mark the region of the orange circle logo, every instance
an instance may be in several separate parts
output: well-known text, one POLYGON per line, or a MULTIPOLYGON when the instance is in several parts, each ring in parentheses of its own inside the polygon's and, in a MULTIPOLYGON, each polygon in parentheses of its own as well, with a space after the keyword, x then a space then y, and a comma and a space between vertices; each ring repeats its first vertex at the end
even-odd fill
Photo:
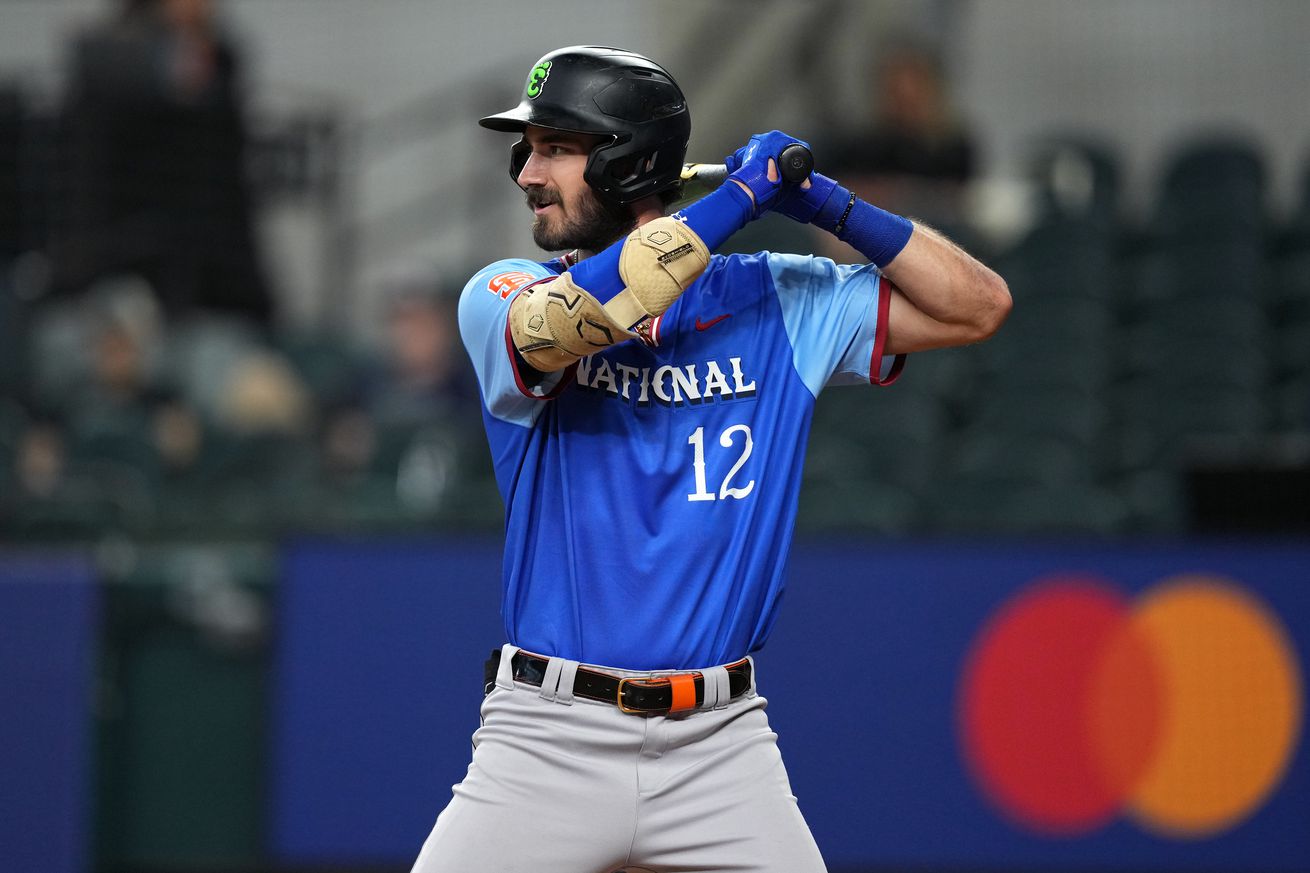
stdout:
POLYGON ((1132 602, 1102 580, 1086 577, 1047 578, 1005 603, 975 640, 959 688, 959 721, 963 754, 981 791, 1011 820, 1038 833, 1069 837, 1091 832, 1123 814, 1155 834, 1177 838, 1205 838, 1232 828, 1257 810, 1281 781, 1300 736, 1303 701, 1302 680, 1293 648, 1279 618, 1239 584, 1215 577, 1189 575, 1161 581, 1132 602))

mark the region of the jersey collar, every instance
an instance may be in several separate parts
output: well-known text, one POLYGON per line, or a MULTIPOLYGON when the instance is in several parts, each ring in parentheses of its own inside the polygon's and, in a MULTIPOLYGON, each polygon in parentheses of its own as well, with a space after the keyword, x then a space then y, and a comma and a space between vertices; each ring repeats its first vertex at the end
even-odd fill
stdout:
POLYGON ((581 259, 577 250, 573 250, 542 264, 557 273, 562 273, 576 265, 581 259))

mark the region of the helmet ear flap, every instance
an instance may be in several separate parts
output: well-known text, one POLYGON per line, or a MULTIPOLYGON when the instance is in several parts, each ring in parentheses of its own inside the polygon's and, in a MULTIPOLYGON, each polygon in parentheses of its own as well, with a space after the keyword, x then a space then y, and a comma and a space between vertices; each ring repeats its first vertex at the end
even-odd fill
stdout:
POLYGON ((605 178, 621 186, 629 185, 637 180, 645 163, 638 155, 626 155, 606 162, 604 169, 605 178))
POLYGON ((611 148, 599 147, 592 152, 586 171, 586 179, 599 196, 617 206, 622 206, 642 197, 655 194, 667 187, 658 184, 658 178, 670 174, 669 166, 680 173, 682 165, 681 158, 667 142, 639 152, 630 152, 620 143, 611 148), (676 157, 676 166, 670 163, 676 157))
POLYGON ((631 184, 638 176, 638 170, 641 166, 642 162, 638 155, 614 155, 603 148, 596 148, 587 162, 587 180, 591 185, 608 191, 610 187, 631 184))
POLYGON ((623 206, 621 200, 613 194, 616 184, 614 173, 617 165, 623 161, 622 157, 612 158, 605 147, 599 147, 592 150, 584 172, 584 178, 594 194, 601 200, 613 206, 623 206))
POLYGON ((511 147, 509 172, 512 180, 518 185, 518 180, 531 154, 532 148, 526 139, 521 139, 511 147))

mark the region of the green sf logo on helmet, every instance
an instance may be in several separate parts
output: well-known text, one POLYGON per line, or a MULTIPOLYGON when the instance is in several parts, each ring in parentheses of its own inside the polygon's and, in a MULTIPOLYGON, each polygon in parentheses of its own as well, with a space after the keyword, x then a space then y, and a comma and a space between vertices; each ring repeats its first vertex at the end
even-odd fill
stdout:
POLYGON ((540 95, 542 87, 549 76, 551 65, 551 61, 543 61, 534 67, 529 76, 525 93, 528 98, 535 98, 540 95))
MULTIPOLYGON (((601 200, 621 207, 672 188, 679 183, 691 128, 690 114, 683 93, 668 71, 650 59, 624 49, 596 46, 571 46, 548 53, 531 68, 519 105, 507 111, 480 119, 479 124, 493 130, 523 134, 528 125, 567 132, 593 135, 601 138, 588 157, 584 178, 601 200)), ((510 173, 515 182, 529 155, 526 143, 521 142, 511 150, 510 173)))

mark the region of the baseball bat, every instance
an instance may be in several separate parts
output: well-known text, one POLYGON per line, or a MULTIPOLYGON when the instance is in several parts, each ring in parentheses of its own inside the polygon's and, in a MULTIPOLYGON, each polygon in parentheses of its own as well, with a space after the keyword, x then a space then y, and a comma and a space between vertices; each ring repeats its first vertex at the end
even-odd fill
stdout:
MULTIPOLYGON (((727 179, 729 172, 724 164, 689 163, 684 165, 681 175, 681 189, 677 204, 682 204, 699 198, 717 188, 727 179)), ((798 143, 793 143, 782 150, 777 159, 779 172, 784 181, 795 184, 807 179, 813 168, 813 156, 809 149, 798 143)))

